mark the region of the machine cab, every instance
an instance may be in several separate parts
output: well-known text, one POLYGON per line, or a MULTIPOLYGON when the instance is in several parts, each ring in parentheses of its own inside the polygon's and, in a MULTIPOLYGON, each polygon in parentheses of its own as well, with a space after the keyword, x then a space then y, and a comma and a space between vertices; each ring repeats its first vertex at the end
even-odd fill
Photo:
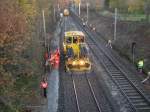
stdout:
POLYGON ((68 31, 70 32, 65 32, 64 43, 63 41, 64 54, 66 54, 66 49, 68 48, 72 48, 75 50, 73 51, 78 51, 79 47, 78 49, 79 44, 86 42, 85 41, 85 37, 83 33, 79 31, 68 31))

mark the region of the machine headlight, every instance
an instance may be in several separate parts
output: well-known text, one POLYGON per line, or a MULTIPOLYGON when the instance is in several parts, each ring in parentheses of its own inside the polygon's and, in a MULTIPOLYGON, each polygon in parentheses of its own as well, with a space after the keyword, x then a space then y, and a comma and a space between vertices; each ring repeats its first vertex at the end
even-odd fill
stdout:
POLYGON ((80 60, 79 63, 80 65, 84 65, 86 63, 82 60, 80 60))
POLYGON ((72 63, 73 66, 77 65, 77 63, 78 62, 74 61, 72 63))

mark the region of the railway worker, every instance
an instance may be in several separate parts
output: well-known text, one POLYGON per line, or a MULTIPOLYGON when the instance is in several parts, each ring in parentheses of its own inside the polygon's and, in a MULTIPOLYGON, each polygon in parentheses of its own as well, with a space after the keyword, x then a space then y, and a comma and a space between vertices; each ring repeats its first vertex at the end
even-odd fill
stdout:
POLYGON ((60 13, 60 23, 62 23, 63 17, 63 13, 60 13))
POLYGON ((59 48, 57 48, 55 53, 56 55, 60 55, 60 53, 59 48))
POLYGON ((84 28, 86 25, 86 23, 84 21, 83 24, 84 28))
POLYGON ((59 66, 60 58, 60 52, 58 48, 57 49, 55 53, 55 59, 54 57, 55 61, 55 65, 58 66, 59 66))
POLYGON ((43 78, 43 81, 41 83, 41 87, 43 90, 43 94, 46 99, 47 95, 47 90, 48 84, 45 78, 43 78))
POLYGON ((63 16, 63 13, 60 13, 60 17, 62 20, 63 16))
POLYGON ((96 31, 96 28, 94 26, 92 30, 95 31, 96 31))
POLYGON ((150 83, 150 71, 147 73, 147 77, 142 81, 140 82, 144 84, 145 82, 149 80, 149 85, 150 83))
POLYGON ((86 25, 86 21, 85 23, 84 18, 80 19, 82 20, 82 25, 85 26, 86 25))
POLYGON ((58 48, 54 53, 51 54, 51 58, 49 60, 52 66, 53 65, 59 65, 60 57, 60 52, 58 48))
POLYGON ((111 49, 112 47, 112 41, 109 39, 106 45, 106 48, 108 45, 111 49))
POLYGON ((144 60, 142 59, 138 61, 138 66, 137 64, 139 72, 142 73, 144 64, 144 60))

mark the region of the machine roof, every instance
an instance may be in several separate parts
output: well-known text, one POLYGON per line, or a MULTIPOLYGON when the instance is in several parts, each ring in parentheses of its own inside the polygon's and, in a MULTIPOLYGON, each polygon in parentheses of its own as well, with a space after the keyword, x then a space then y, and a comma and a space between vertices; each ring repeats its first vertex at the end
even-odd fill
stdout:
POLYGON ((83 32, 81 31, 67 31, 66 33, 65 31, 65 36, 75 36, 76 35, 85 36, 83 32))

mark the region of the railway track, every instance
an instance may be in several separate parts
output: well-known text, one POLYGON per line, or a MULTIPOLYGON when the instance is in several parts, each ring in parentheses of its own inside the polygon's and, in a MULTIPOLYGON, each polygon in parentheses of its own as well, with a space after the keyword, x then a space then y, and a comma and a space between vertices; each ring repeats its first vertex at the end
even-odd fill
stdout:
MULTIPOLYGON (((76 101, 76 104, 78 112, 102 112, 97 99, 94 91, 89 79, 88 78, 86 73, 85 72, 82 76, 77 74, 71 74, 72 81, 74 92, 75 97, 76 101), (86 91, 83 91, 83 87, 85 89, 86 87, 86 91)), ((64 22, 65 27, 65 31, 70 30, 77 30, 77 29, 74 24, 71 23, 70 19, 66 18, 65 19, 65 24, 64 22)))
POLYGON ((90 81, 88 78, 87 74, 86 73, 82 75, 83 76, 76 74, 71 74, 72 80, 74 91, 75 96, 76 100, 76 103, 78 112, 102 112, 102 110, 100 106, 97 98, 96 97, 94 90, 90 81), (83 91, 82 89, 84 85, 84 88, 86 88, 86 91, 83 91), (81 85, 82 83, 82 87, 81 89, 81 85))
MULTIPOLYGON (((126 71, 120 67, 116 59, 113 58, 105 52, 105 50, 104 46, 100 45, 98 41, 90 32, 87 28, 83 28, 81 21, 74 15, 73 15, 75 20, 77 23, 79 28, 83 31, 88 35, 88 41, 89 39, 91 44, 92 42, 92 46, 94 46, 95 49, 93 50, 91 47, 91 50, 96 58, 104 67, 113 81, 117 86, 120 90, 120 91, 125 97, 128 101, 131 106, 132 110, 138 112, 149 112, 150 110, 150 102, 148 98, 138 86, 141 86, 137 83, 136 83, 132 81, 136 79, 133 79, 131 80, 127 75, 128 71, 126 71)), ((90 48, 90 45, 89 46, 90 48)))
MULTIPOLYGON (((77 74, 73 74, 71 75, 68 73, 64 73, 64 72, 62 69, 61 74, 63 87, 64 91, 63 95, 64 97, 60 100, 64 100, 61 102, 64 103, 63 107, 61 107, 60 111, 71 112, 108 112, 112 112, 112 108, 111 107, 106 99, 105 95, 103 93, 100 88, 102 88, 98 85, 100 87, 94 86, 92 88, 92 85, 95 85, 96 81, 93 81, 95 77, 92 75, 95 73, 91 74, 86 73, 81 75, 77 74), (89 78, 88 77, 89 75, 92 76, 93 80, 92 80, 89 78)), ((64 19, 64 26, 62 29, 62 36, 63 38, 63 33, 64 31, 73 30, 78 30, 75 24, 76 23, 71 22, 69 17, 64 19)), ((60 67, 63 69, 63 65, 60 67)), ((62 38, 61 38, 62 40, 64 39, 62 38)), ((60 46, 62 46, 61 43, 60 46)))

